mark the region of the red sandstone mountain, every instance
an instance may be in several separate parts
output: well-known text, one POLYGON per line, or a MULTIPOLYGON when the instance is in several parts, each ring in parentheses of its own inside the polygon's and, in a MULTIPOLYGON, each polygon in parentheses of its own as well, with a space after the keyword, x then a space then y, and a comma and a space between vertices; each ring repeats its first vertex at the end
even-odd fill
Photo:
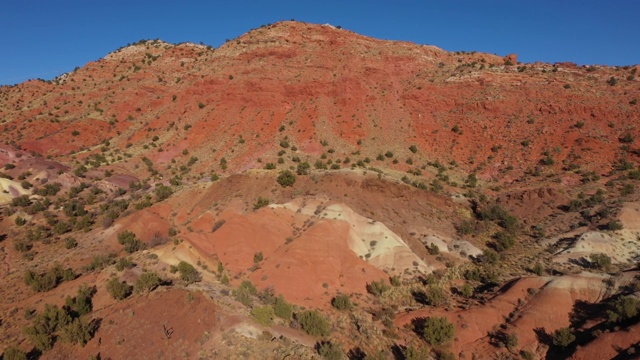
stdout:
POLYGON ((15 346, 28 351, 37 343, 23 331, 48 303, 61 306, 83 284, 96 287, 92 312, 84 316, 101 322, 85 347, 66 343, 62 334, 43 358, 103 356, 110 357, 262 358, 268 353, 277 358, 314 358, 316 342, 329 341, 354 355, 408 356, 407 348, 428 348, 432 355, 487 358, 517 356, 590 358, 589 347, 599 347, 597 358, 617 356, 601 346, 610 344, 631 357, 637 346, 637 315, 612 325, 606 318, 617 298, 638 296, 639 283, 633 268, 637 261, 640 209, 637 190, 640 125, 638 67, 576 66, 572 64, 518 64, 516 55, 500 56, 473 52, 452 53, 430 46, 373 39, 327 25, 283 22, 255 29, 215 49, 203 45, 140 41, 48 82, 37 80, 0 88, 1 164, 0 272, 7 285, 0 290, 0 350, 15 346), (146 272, 156 272, 166 284, 153 292, 116 301, 105 287, 111 276, 133 285, 146 272), (430 316, 444 316, 455 326, 455 337, 444 345, 430 346, 410 324, 430 316), (24 283, 26 270, 43 273, 55 263, 74 268, 79 277, 39 293, 24 283), (259 310, 274 305, 273 295, 280 295, 295 306, 296 319, 260 324, 259 310), (319 309, 331 324, 331 336, 309 336, 298 317, 306 309, 319 309), (174 272, 182 260, 195 266, 202 280, 189 285, 174 272), (127 256, 119 237, 130 230, 147 248, 127 256), (552 331, 567 327, 579 336, 568 348, 553 344, 552 331), (332 308, 332 298, 347 294, 355 306, 347 312, 332 308), (246 279, 256 286, 259 295, 250 295, 250 305, 237 293, 246 279), (136 266, 119 271, 107 254, 132 259, 136 266), (287 169, 298 174, 293 184, 279 183, 276 177, 287 169), (372 286, 378 280, 390 287, 380 296, 372 286), (601 267, 594 256, 605 254, 612 263, 601 267), (60 183, 60 193, 45 193, 48 185, 60 183))

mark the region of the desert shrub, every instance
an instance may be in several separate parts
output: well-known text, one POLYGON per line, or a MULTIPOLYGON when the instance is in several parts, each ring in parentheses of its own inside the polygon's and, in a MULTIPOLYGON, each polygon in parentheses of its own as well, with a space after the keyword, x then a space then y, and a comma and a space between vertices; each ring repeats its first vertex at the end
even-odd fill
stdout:
POLYGON ((338 310, 349 310, 351 309, 353 305, 352 304, 349 296, 345 294, 339 294, 332 299, 331 303, 334 308, 338 310))
POLYGON ((259 323, 264 326, 268 326, 272 325, 274 320, 275 315, 274 308, 269 305, 258 307, 254 308, 251 312, 254 319, 259 323))
POLYGON ((635 186, 632 184, 625 184, 620 190, 620 194, 621 196, 625 196, 633 194, 635 191, 635 186))
POLYGON ((634 138, 631 134, 631 133, 626 132, 628 133, 626 133, 620 137, 619 136, 619 141, 622 143, 628 144, 633 143, 634 139, 634 138))
POLYGON ((561 328, 554 331, 552 335, 552 341, 555 346, 562 347, 567 347, 577 339, 570 328, 561 328))
POLYGON ((133 287, 123 281, 119 281, 117 277, 112 277, 106 284, 106 288, 109 293, 114 299, 119 300, 125 299, 127 297, 132 294, 133 287))
POLYGON ((630 296, 623 296, 618 298, 610 304, 609 308, 607 312, 609 322, 617 323, 634 318, 640 314, 640 301, 634 297, 630 296))
POLYGON ((83 347, 92 339, 94 334, 97 329, 96 325, 92 322, 88 322, 83 318, 75 318, 65 326, 61 328, 61 332, 60 336, 63 340, 72 344, 79 344, 83 347))
POLYGON ((183 281, 187 284, 191 284, 195 282, 200 281, 200 275, 198 271, 190 264, 181 260, 177 267, 178 272, 180 273, 180 277, 182 281, 183 281))
POLYGON ((417 145, 411 145, 409 148, 410 151, 415 154, 416 152, 417 154, 418 148, 415 146, 417 145))
POLYGON ((72 237, 68 237, 66 238, 65 239, 65 248, 67 249, 71 249, 77 247, 78 245, 77 241, 72 237))
POLYGON ((474 289, 470 284, 466 283, 459 289, 461 295, 466 298, 468 298, 472 297, 474 293, 474 289))
POLYGON ((254 254, 253 260, 254 264, 258 264, 260 262, 264 259, 263 253, 262 252, 258 252, 254 254))
POLYGON ((416 331, 431 345, 442 345, 452 340, 455 334, 455 327, 444 317, 430 317, 423 320, 424 321, 416 331))
POLYGON ((496 204, 486 209, 484 209, 478 212, 477 215, 480 220, 496 221, 500 226, 509 231, 517 230, 516 229, 518 225, 518 220, 506 210, 499 205, 496 204))
POLYGON ((303 312, 296 313, 296 319, 300 325, 303 330, 310 335, 315 336, 328 336, 330 333, 330 324, 318 311, 314 310, 301 311, 303 312))
POLYGON ((501 252, 509 249, 515 245, 516 241, 516 236, 512 233, 502 230, 495 234, 494 238, 495 240, 495 249, 501 252))
POLYGON ((611 258, 607 255, 603 253, 596 253, 590 255, 590 264, 593 268, 608 271, 611 265, 611 258))
POLYGON ((270 200, 267 198, 265 198, 259 197, 255 204, 254 205, 254 210, 264 207, 270 204, 270 200))
POLYGON ((28 242, 24 240, 16 240, 14 243, 14 249, 19 252, 26 252, 32 249, 33 245, 28 242))
POLYGON ((72 319, 66 312, 54 305, 46 304, 44 310, 34 318, 33 324, 25 329, 26 334, 37 349, 41 351, 45 351, 49 350, 53 347, 55 340, 55 332, 70 323, 72 319))
POLYGON ((341 347, 337 344, 333 343, 329 341, 324 341, 316 344, 316 349, 321 358, 328 360, 340 360, 344 359, 345 355, 341 347))
POLYGON ((521 350, 520 354, 523 359, 526 360, 533 360, 536 358, 534 353, 530 351, 526 350, 521 350))
POLYGON ((97 254, 92 257, 91 263, 84 268, 88 271, 99 271, 110 265, 114 263, 114 259, 115 255, 113 254, 97 254))
POLYGON ((11 204, 12 206, 17 207, 26 207, 31 205, 31 201, 28 195, 21 195, 21 196, 13 198, 11 204))
POLYGON ((471 220, 463 220, 461 223, 456 226, 456 229, 459 235, 466 235, 474 233, 476 230, 475 221, 471 220))
POLYGON ((288 170, 283 170, 277 178, 277 182, 283 187, 293 186, 296 180, 295 176, 292 172, 288 170))
POLYGON ((27 285, 31 286, 32 289, 37 292, 42 292, 50 290, 56 287, 62 282, 74 279, 76 276, 71 268, 64 269, 59 265, 55 265, 45 273, 39 274, 31 270, 27 270, 25 273, 24 280, 27 285))
POLYGON ((60 220, 55 223, 55 224, 52 228, 52 232, 57 235, 60 235, 71 231, 71 225, 68 223, 60 220))
POLYGON ((126 230, 118 235, 118 242, 122 245, 126 253, 132 253, 143 249, 147 246, 139 240, 133 232, 126 230))
POLYGON ((616 220, 611 220, 606 226, 607 229, 612 231, 616 231, 621 230, 625 227, 623 225, 620 221, 616 220))
POLYGON ((366 286, 368 292, 377 297, 382 296, 385 292, 389 290, 391 288, 385 283, 386 282, 382 279, 378 281, 374 281, 366 286))
POLYGON ((307 175, 309 174, 310 164, 307 162, 299 162, 296 168, 296 173, 299 175, 307 175))
POLYGON ((134 267, 134 263, 128 258, 119 258, 116 263, 115 267, 117 271, 122 271, 126 268, 130 268, 134 267))
POLYGON ((509 350, 513 350, 516 346, 518 346, 519 341, 517 335, 514 333, 510 333, 508 334, 507 334, 504 340, 505 345, 509 350))
POLYGON ((490 249, 485 249, 483 252, 482 257, 482 261, 489 264, 496 264, 500 258, 500 255, 496 252, 490 249))
POLYGON ((155 189, 155 194, 158 202, 162 201, 168 198, 173 194, 173 190, 170 186, 162 185, 157 185, 155 189))
POLYGON ((255 296, 257 294, 257 290, 253 284, 250 280, 244 280, 240 285, 234 292, 234 298, 241 303, 246 306, 251 306, 252 302, 252 296, 255 296))
POLYGON ((291 319, 293 315, 293 306, 286 301, 282 295, 280 295, 275 299, 274 306, 274 314, 278 317, 287 320, 291 319))
POLYGON ((425 291, 424 296, 427 304, 436 307, 440 307, 446 305, 448 302, 448 297, 442 288, 438 286, 431 286, 425 291))
POLYGON ((64 307, 66 311, 74 317, 79 317, 87 314, 92 311, 92 298, 97 290, 95 286, 89 287, 86 285, 82 285, 78 290, 77 295, 72 298, 67 296, 64 307))
POLYGON ((421 346, 417 347, 410 346, 405 349, 403 353, 404 357, 405 360, 417 360, 430 359, 431 355, 429 350, 421 346))
POLYGON ((7 347, 4 352, 0 358, 4 360, 27 360, 27 353, 15 347, 7 347))
POLYGON ((144 272, 139 276, 134 285, 134 292, 137 294, 142 293, 146 293, 152 291, 162 283, 158 275, 154 272, 144 272))

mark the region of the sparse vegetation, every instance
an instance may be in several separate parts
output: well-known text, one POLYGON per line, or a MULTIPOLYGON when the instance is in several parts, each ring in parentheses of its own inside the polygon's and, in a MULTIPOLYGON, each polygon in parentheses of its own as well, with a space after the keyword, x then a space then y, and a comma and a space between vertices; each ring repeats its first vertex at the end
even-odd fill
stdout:
POLYGON ((315 310, 306 310, 308 311, 303 311, 296 314, 295 318, 300 325, 303 330, 310 335, 315 336, 328 336, 330 333, 330 325, 328 321, 321 315, 321 313, 315 310))
POLYGON ((455 334, 455 327, 444 317, 430 317, 423 320, 416 330, 430 345, 442 345, 452 340, 455 334))
POLYGON ((112 277, 106 284, 106 288, 109 293, 114 299, 118 300, 122 300, 128 297, 133 292, 133 287, 129 285, 124 281, 120 281, 117 277, 112 277))
POLYGON ((575 335, 571 329, 564 327, 566 328, 561 328, 554 331, 552 335, 552 341, 554 345, 563 348, 568 346, 573 343, 576 339, 575 335))
POLYGON ((134 285, 134 291, 136 294, 145 293, 151 292, 161 284, 161 280, 159 276, 154 272, 143 272, 136 281, 134 285))
POLYGON ((277 178, 277 182, 283 187, 288 187, 293 186, 296 180, 295 176, 292 172, 288 170, 283 170, 277 178))
POLYGON ((332 299, 331 303, 334 308, 338 310, 349 310, 351 309, 353 305, 352 304, 349 296, 344 294, 339 294, 332 299))

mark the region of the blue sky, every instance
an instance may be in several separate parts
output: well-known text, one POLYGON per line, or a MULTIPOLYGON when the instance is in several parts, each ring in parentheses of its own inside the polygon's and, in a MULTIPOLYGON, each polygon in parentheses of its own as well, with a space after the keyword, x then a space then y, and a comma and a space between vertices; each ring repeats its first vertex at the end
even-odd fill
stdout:
POLYGON ((201 42, 215 46, 261 25, 283 20, 294 19, 314 23, 330 23, 372 37, 435 45, 446 50, 479 51, 500 54, 517 53, 521 62, 543 61, 547 62, 568 61, 585 64, 627 65, 640 63, 640 23, 637 18, 640 13, 640 1, 636 0, 475 0, 369 1, 329 0, 260 0, 181 1, 149 0, 0 0, 0 84, 13 84, 32 78, 49 79, 99 58, 124 45, 143 39, 160 39, 170 42, 201 42))

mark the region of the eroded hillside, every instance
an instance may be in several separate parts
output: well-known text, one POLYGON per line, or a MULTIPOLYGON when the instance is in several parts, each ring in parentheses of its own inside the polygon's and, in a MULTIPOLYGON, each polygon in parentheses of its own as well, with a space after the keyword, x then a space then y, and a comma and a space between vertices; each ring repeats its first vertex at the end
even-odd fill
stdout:
POLYGON ((638 349, 640 220, 638 126, 640 122, 638 66, 616 67, 517 63, 515 56, 446 52, 437 47, 372 39, 327 25, 283 22, 254 29, 216 49, 203 45, 140 41, 48 82, 36 80, 0 89, 0 123, 4 135, 0 150, 0 273, 6 284, 0 288, 0 345, 6 359, 25 351, 33 358, 316 358, 341 359, 510 358, 632 358, 638 349))

